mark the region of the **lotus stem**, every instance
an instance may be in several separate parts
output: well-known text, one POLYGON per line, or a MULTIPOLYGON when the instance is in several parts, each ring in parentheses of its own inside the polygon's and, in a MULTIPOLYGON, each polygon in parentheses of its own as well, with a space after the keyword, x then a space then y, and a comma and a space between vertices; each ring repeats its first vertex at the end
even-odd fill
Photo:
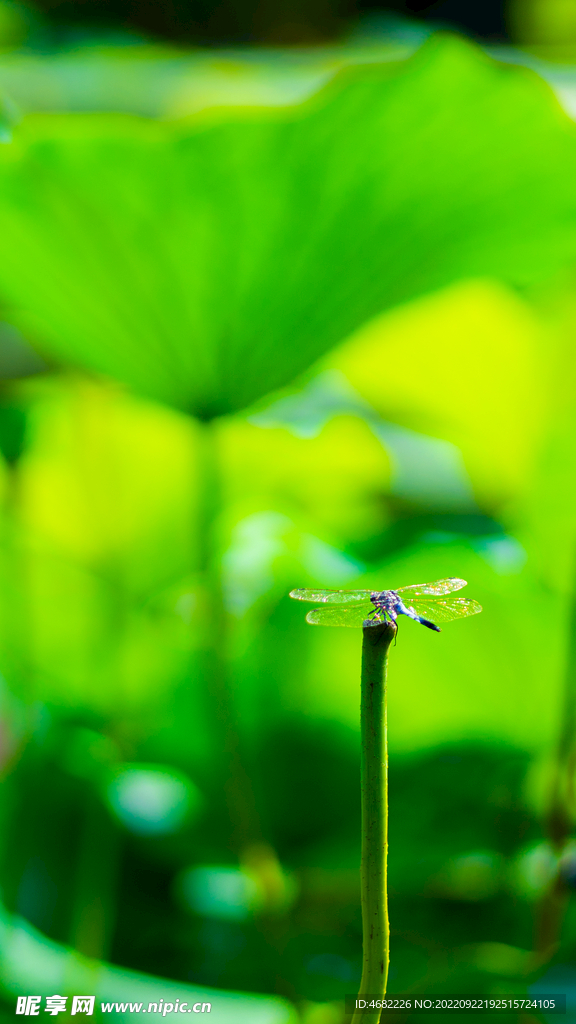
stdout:
POLYGON ((204 680, 221 753, 220 762, 223 775, 222 780, 231 828, 231 846, 240 853, 246 846, 261 841, 261 831, 250 780, 243 761, 235 703, 235 694, 228 661, 228 615, 225 608, 219 547, 217 532, 222 505, 222 487, 217 425, 211 421, 197 423, 199 508, 197 525, 199 556, 198 560, 203 593, 202 598, 204 616, 202 649, 200 653, 204 680))
MULTIPOLYGON (((396 632, 396 625, 391 622, 373 622, 366 620, 363 629, 361 687, 361 794, 362 816, 361 889, 363 933, 363 968, 359 997, 383 998, 386 992, 389 960, 389 927, 387 893, 388 814, 388 763, 386 677, 388 651, 396 632)), ((351 1024, 380 1020, 380 1011, 356 1009, 351 1024)))

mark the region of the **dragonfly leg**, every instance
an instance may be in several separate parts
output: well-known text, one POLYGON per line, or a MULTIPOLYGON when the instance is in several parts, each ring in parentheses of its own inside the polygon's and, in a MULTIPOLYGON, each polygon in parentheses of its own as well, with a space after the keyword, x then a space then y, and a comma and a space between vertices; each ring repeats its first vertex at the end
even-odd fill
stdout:
POLYGON ((387 621, 386 617, 386 613, 380 608, 374 608, 369 614, 366 621, 372 624, 379 623, 387 621))
POLYGON ((386 615, 387 611, 381 604, 372 601, 374 606, 368 617, 369 618, 373 618, 378 621, 387 621, 386 615))

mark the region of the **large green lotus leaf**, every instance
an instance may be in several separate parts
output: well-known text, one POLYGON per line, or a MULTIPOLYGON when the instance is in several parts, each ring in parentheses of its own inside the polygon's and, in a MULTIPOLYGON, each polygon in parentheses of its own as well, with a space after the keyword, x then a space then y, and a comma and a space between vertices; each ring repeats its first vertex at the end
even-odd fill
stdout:
POLYGON ((239 409, 287 382, 368 318, 390 305, 459 277, 491 273, 518 285, 530 282, 576 254, 576 132, 543 83, 523 69, 500 66, 463 41, 438 36, 404 64, 353 67, 309 101, 283 111, 245 108, 201 115, 185 123, 157 123, 122 115, 36 115, 26 119, 0 155, 0 292, 10 316, 48 354, 118 378, 139 391, 206 418, 239 409))

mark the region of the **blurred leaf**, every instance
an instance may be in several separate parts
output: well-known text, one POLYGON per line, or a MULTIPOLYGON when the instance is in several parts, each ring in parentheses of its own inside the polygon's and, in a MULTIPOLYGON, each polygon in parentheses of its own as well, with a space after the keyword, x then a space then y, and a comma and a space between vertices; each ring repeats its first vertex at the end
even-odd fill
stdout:
MULTIPOLYGON (((16 119, 15 109, 13 103, 4 95, 0 92, 0 144, 6 144, 12 141, 12 129, 13 123, 16 119)), ((0 9, 0 18, 1 16, 1 7, 0 9)))
POLYGON ((203 115, 185 124, 154 124, 125 116, 32 116, 23 123, 14 144, 0 154, 0 290, 10 308, 10 319, 54 356, 119 378, 142 392, 207 418, 243 407, 289 381, 334 344, 383 308, 459 277, 491 273, 521 285, 551 271, 576 253, 576 133, 542 82, 525 70, 500 66, 457 39, 435 37, 405 64, 364 66, 345 70, 313 100, 283 111, 237 109, 203 115))
MULTIPOLYGON (((11 999, 33 988, 35 992, 50 995, 56 992, 67 994, 86 990, 96 995, 96 1007, 102 1001, 139 1002, 147 1006, 150 1001, 188 1001, 191 1005, 197 1002, 210 1002, 222 1024, 295 1024, 296 1015, 290 1004, 278 998, 228 992, 212 988, 192 987, 181 982, 158 978, 116 967, 80 956, 71 949, 47 939, 22 919, 10 916, 3 910, 0 920, 0 987, 11 999)), ((124 1012, 121 1017, 125 1020, 136 1019, 137 1013, 124 1012)))
MULTIPOLYGON (((285 427, 298 437, 313 438, 335 417, 350 414, 364 421, 389 454, 391 463, 390 493, 413 504, 445 511, 473 512, 475 508, 471 486, 465 470, 460 451, 451 443, 406 429, 383 419, 350 385, 344 376, 337 370, 328 370, 315 377, 299 392, 277 399, 267 408, 250 418, 252 422, 265 427, 285 427)), ((358 377, 358 370, 373 371, 371 354, 354 344, 353 373, 358 377)))
POLYGON ((490 511, 528 492, 551 402, 549 361, 550 333, 528 305, 498 281, 474 281, 457 283, 433 295, 424 297, 386 314, 366 326, 329 356, 326 364, 341 371, 371 406, 396 423, 450 441, 461 450, 478 502, 490 511))
MULTIPOLYGON (((22 386, 18 393, 30 408, 27 452, 18 465, 18 477, 8 495, 13 523, 0 537, 0 647, 3 671, 17 689, 69 707, 75 703, 109 713, 126 707, 158 706, 186 676, 195 676, 190 660, 198 641, 204 605, 198 585, 194 527, 197 514, 197 437, 193 422, 183 415, 125 394, 119 388, 72 377, 47 377, 22 386)), ((337 417, 309 441, 281 429, 263 429, 236 417, 219 422, 218 437, 226 506, 221 528, 225 557, 225 585, 229 606, 240 617, 262 597, 264 605, 255 611, 259 621, 297 573, 304 572, 319 584, 342 584, 362 568, 339 549, 346 540, 379 533, 387 519, 383 501, 388 479, 387 452, 359 418, 337 417)))
POLYGON ((383 497, 389 485, 389 460, 384 447, 360 418, 338 415, 323 427, 315 438, 301 438, 282 428, 263 429, 239 418, 231 418, 222 422, 219 433, 226 484, 226 499, 232 510, 242 518, 248 513, 272 508, 298 520, 300 524, 316 531, 332 542, 341 543, 352 537, 361 537, 381 528, 386 519, 383 497))
MULTIPOLYGON (((0 562, 2 625, 0 640, 3 670, 13 689, 29 698, 53 701, 63 710, 75 707, 92 708, 103 715, 120 714, 137 707, 153 714, 158 702, 181 681, 191 675, 190 652, 193 641, 190 631, 172 607, 160 609, 136 600, 120 574, 117 581, 96 576, 56 554, 37 542, 20 546, 0 562)), ((198 728, 194 725, 194 746, 202 732, 198 719, 198 728)))
POLYGON ((0 321, 0 379, 12 379, 34 375, 47 370, 47 365, 37 354, 14 327, 6 323, 0 321))
POLYGON ((132 113, 150 117, 183 117, 211 107, 234 106, 282 106, 306 99, 343 67, 356 63, 397 60, 408 57, 416 48, 421 39, 402 41, 386 39, 360 45, 267 50, 243 48, 235 51, 208 48, 185 51, 159 42, 125 46, 115 41, 75 38, 73 47, 46 54, 47 39, 45 34, 36 51, 29 45, 27 49, 0 55, 0 85, 26 113, 41 111, 108 111, 132 113))
POLYGON ((531 951, 517 948, 498 942, 487 942, 462 949, 461 953, 464 958, 470 957, 470 961, 482 971, 509 977, 518 976, 526 976, 534 971, 534 955, 531 951))
POLYGON ((25 527, 68 557, 100 572, 109 571, 121 560, 132 588, 146 595, 189 571, 193 544, 190 527, 193 516, 193 475, 194 433, 188 418, 127 396, 120 389, 76 378, 45 380, 26 391, 34 398, 30 416, 31 447, 21 469, 21 518, 25 527))
POLYGON ((541 384, 546 384, 550 394, 550 414, 542 427, 529 489, 516 516, 531 559, 541 577, 553 590, 569 595, 574 593, 574 582, 576 547, 576 411, 574 401, 576 390, 576 363, 574 359, 574 341, 576 329, 576 293, 574 274, 572 269, 544 288, 538 288, 533 295, 536 310, 541 316, 547 332, 546 367, 541 384))
POLYGON ((30 23, 33 17, 32 10, 27 4, 5 0, 0 0, 0 50, 9 49, 22 44, 28 34, 30 23))

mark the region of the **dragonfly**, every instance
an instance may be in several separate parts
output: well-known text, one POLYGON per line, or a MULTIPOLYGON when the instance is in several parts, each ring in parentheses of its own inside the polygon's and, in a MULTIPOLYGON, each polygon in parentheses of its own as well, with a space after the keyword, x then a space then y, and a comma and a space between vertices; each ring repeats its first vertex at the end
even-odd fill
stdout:
POLYGON ((483 609, 476 600, 452 595, 467 585, 467 581, 457 578, 446 578, 429 583, 412 585, 393 590, 378 591, 362 590, 349 590, 294 589, 290 593, 290 597, 298 600, 323 605, 308 612, 305 619, 308 623, 329 626, 363 627, 364 622, 390 621, 396 623, 398 615, 404 615, 430 629, 441 632, 438 622, 445 623, 480 613, 483 609))

